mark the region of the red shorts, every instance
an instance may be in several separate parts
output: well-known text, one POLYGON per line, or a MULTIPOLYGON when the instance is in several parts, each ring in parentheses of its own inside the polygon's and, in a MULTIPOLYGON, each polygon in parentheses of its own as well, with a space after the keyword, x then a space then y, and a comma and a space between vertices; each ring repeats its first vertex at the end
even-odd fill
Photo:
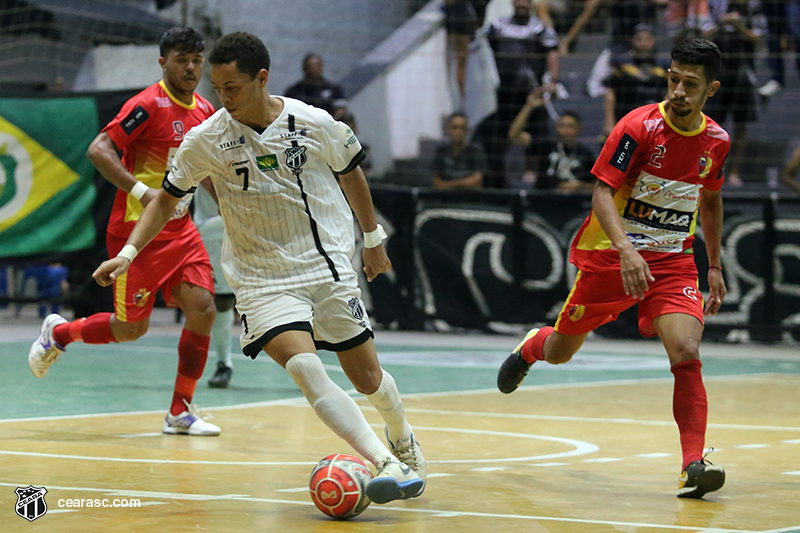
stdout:
POLYGON ((651 282, 643 300, 638 300, 625 294, 619 269, 599 272, 579 271, 572 289, 556 321, 555 330, 566 335, 585 334, 608 322, 615 320, 621 312, 638 303, 639 329, 642 335, 650 337, 658 335, 652 323, 656 317, 674 312, 694 316, 703 324, 703 298, 698 287, 697 271, 692 255, 680 255, 674 260, 664 260, 649 265, 656 282, 651 282))
MULTIPOLYGON (((152 241, 137 256, 126 273, 114 281, 114 301, 116 318, 123 322, 137 322, 151 315, 156 293, 161 288, 166 303, 170 307, 178 307, 172 292, 182 281, 207 289, 214 295, 213 271, 208 256, 198 232, 192 224, 190 230, 173 239, 152 241)), ((107 247, 110 257, 115 257, 128 240, 107 234, 107 247)))

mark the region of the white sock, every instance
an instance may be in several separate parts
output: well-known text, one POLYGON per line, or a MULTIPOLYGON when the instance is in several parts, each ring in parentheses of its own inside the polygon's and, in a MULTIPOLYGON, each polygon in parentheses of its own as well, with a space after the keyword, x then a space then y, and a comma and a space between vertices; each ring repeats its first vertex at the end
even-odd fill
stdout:
POLYGON ((387 424, 389 439, 393 442, 408 438, 412 433, 412 428, 407 422, 401 398, 396 383, 393 378, 389 373, 382 369, 383 374, 380 386, 374 393, 366 396, 387 424))
POLYGON ((232 368, 232 359, 230 347, 234 320, 234 310, 232 308, 227 311, 219 312, 218 310, 211 332, 211 343, 216 349, 218 361, 223 361, 227 367, 232 368))
POLYGON ((359 453, 377 466, 382 461, 393 456, 369 425, 360 409, 353 399, 331 380, 325 371, 321 361, 317 355, 312 353, 301 353, 292 357, 286 364, 286 370, 299 387, 319 418, 337 435, 348 443, 359 453))

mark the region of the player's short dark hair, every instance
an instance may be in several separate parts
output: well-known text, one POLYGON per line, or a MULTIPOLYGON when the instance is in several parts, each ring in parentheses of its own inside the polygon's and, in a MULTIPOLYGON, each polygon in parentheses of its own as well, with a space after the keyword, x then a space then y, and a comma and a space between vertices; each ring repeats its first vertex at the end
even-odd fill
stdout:
POLYGON ((307 65, 307 64, 310 60, 315 58, 321 61, 322 61, 322 59, 320 55, 312 52, 305 55, 302 61, 302 68, 305 69, 307 65))
POLYGON ((568 116, 568 117, 572 117, 579 125, 582 124, 582 120, 579 114, 575 111, 571 110, 568 110, 561 113, 562 118, 563 117, 568 116))
POLYGON ((448 115, 445 123, 448 124, 450 123, 452 119, 457 118, 459 117, 464 119, 468 124, 470 122, 469 121, 468 117, 465 112, 461 111, 456 111, 448 115))
POLYGON ((244 32, 235 32, 222 36, 214 45, 209 56, 209 62, 213 65, 223 65, 236 62, 237 69, 241 72, 249 75, 253 79, 261 69, 269 71, 270 67, 270 55, 264 43, 257 36, 244 32))
POLYGON ((678 42, 673 49, 671 55, 672 60, 682 64, 695 65, 701 65, 704 69, 704 75, 708 83, 712 82, 717 79, 721 65, 721 53, 717 45, 708 39, 693 37, 678 42))
POLYGON ((181 26, 176 26, 167 30, 162 36, 159 43, 160 56, 166 58, 172 50, 177 50, 184 53, 199 53, 204 51, 205 45, 203 36, 191 27, 181 26))

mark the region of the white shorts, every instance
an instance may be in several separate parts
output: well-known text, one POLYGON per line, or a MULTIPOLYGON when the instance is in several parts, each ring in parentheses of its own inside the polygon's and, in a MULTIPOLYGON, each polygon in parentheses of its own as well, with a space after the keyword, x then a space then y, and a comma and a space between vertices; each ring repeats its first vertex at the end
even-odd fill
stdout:
POLYGON ((223 272, 221 264, 221 259, 222 247, 224 236, 224 225, 221 217, 217 216, 207 220, 202 224, 197 227, 200 234, 209 257, 212 266, 214 277, 214 286, 216 295, 232 295, 233 291, 228 284, 223 272))
POLYGON ((244 354, 254 359, 265 345, 280 333, 292 330, 307 331, 312 334, 317 348, 338 352, 355 348, 374 336, 356 279, 315 285, 281 293, 271 293, 237 300, 236 307, 242 318, 241 346, 244 354))

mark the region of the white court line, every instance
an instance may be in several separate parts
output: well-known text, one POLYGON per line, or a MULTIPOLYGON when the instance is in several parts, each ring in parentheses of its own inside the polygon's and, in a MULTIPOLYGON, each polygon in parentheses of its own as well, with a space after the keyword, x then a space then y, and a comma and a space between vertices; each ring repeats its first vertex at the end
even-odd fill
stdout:
POLYGON ((792 526, 785 528, 768 530, 760 532, 758 533, 800 533, 800 525, 796 526, 792 526))
POLYGON ((286 461, 280 462, 241 462, 233 461, 171 460, 132 458, 122 458, 91 456, 84 456, 60 454, 51 454, 32 452, 27 452, 0 450, 0 455, 28 456, 57 459, 99 461, 133 463, 172 464, 194 464, 217 465, 246 466, 285 466, 308 465, 315 465, 318 463, 313 461, 303 462, 290 462, 286 461))
POLYGON ((733 446, 736 448, 743 449, 753 449, 770 447, 770 445, 768 444, 746 444, 744 445, 737 445, 733 446))
MULTIPOLYGON (((413 408, 405 408, 406 412, 425 414, 433 414, 449 416, 458 415, 472 417, 503 418, 579 422, 613 423, 638 425, 667 426, 671 427, 675 426, 675 421, 661 421, 639 420, 624 418, 612 418, 578 417, 533 414, 501 413, 444 410, 413 408)), ((744 429, 778 431, 800 431, 800 427, 761 426, 734 424, 717 424, 709 423, 708 428, 731 429, 744 429)))
POLYGON ((636 455, 637 457, 646 458, 655 458, 668 457, 672 455, 674 455, 670 453, 656 452, 657 453, 652 453, 640 454, 636 455))
MULTIPOLYGON (((599 450, 598 446, 587 442, 557 437, 515 433, 453 428, 427 427, 416 427, 420 430, 487 435, 516 438, 545 440, 573 446, 574 450, 544 455, 522 457, 479 459, 433 460, 427 463, 446 464, 455 464, 500 463, 530 461, 577 456, 593 453, 599 450)), ((0 455, 28 456, 55 459, 117 462, 130 463, 171 464, 229 465, 234 466, 280 466, 315 465, 315 462, 259 462, 182 460, 102 457, 100 456, 86 456, 32 452, 0 450, 0 455)), ((374 426, 384 427, 376 424, 374 426)))
POLYGON ((781 441, 782 443, 793 444, 800 444, 800 439, 793 439, 791 440, 787 440, 781 441))
POLYGON ((800 471, 796 471, 792 472, 785 472, 782 474, 787 475, 800 475, 800 471))
MULTIPOLYGON (((645 523, 543 516, 455 511, 405 507, 381 506, 375 505, 370 507, 373 511, 388 511, 414 513, 436 517, 471 517, 489 519, 511 519, 532 521, 588 524, 595 525, 604 525, 629 528, 648 528, 683 531, 693 531, 700 532, 707 530, 707 526, 683 526, 645 523)), ((48 490, 82 491, 103 493, 116 496, 126 497, 205 501, 239 501, 287 505, 314 506, 311 501, 286 500, 266 498, 258 498, 247 495, 230 494, 226 495, 206 495, 200 494, 156 492, 134 490, 74 487, 47 486, 48 490)), ((714 533, 760 533, 749 530, 714 529, 714 533)), ((25 484, 0 482, 0 486, 19 487, 25 484)), ((785 533, 777 530, 769 533, 785 533)))

